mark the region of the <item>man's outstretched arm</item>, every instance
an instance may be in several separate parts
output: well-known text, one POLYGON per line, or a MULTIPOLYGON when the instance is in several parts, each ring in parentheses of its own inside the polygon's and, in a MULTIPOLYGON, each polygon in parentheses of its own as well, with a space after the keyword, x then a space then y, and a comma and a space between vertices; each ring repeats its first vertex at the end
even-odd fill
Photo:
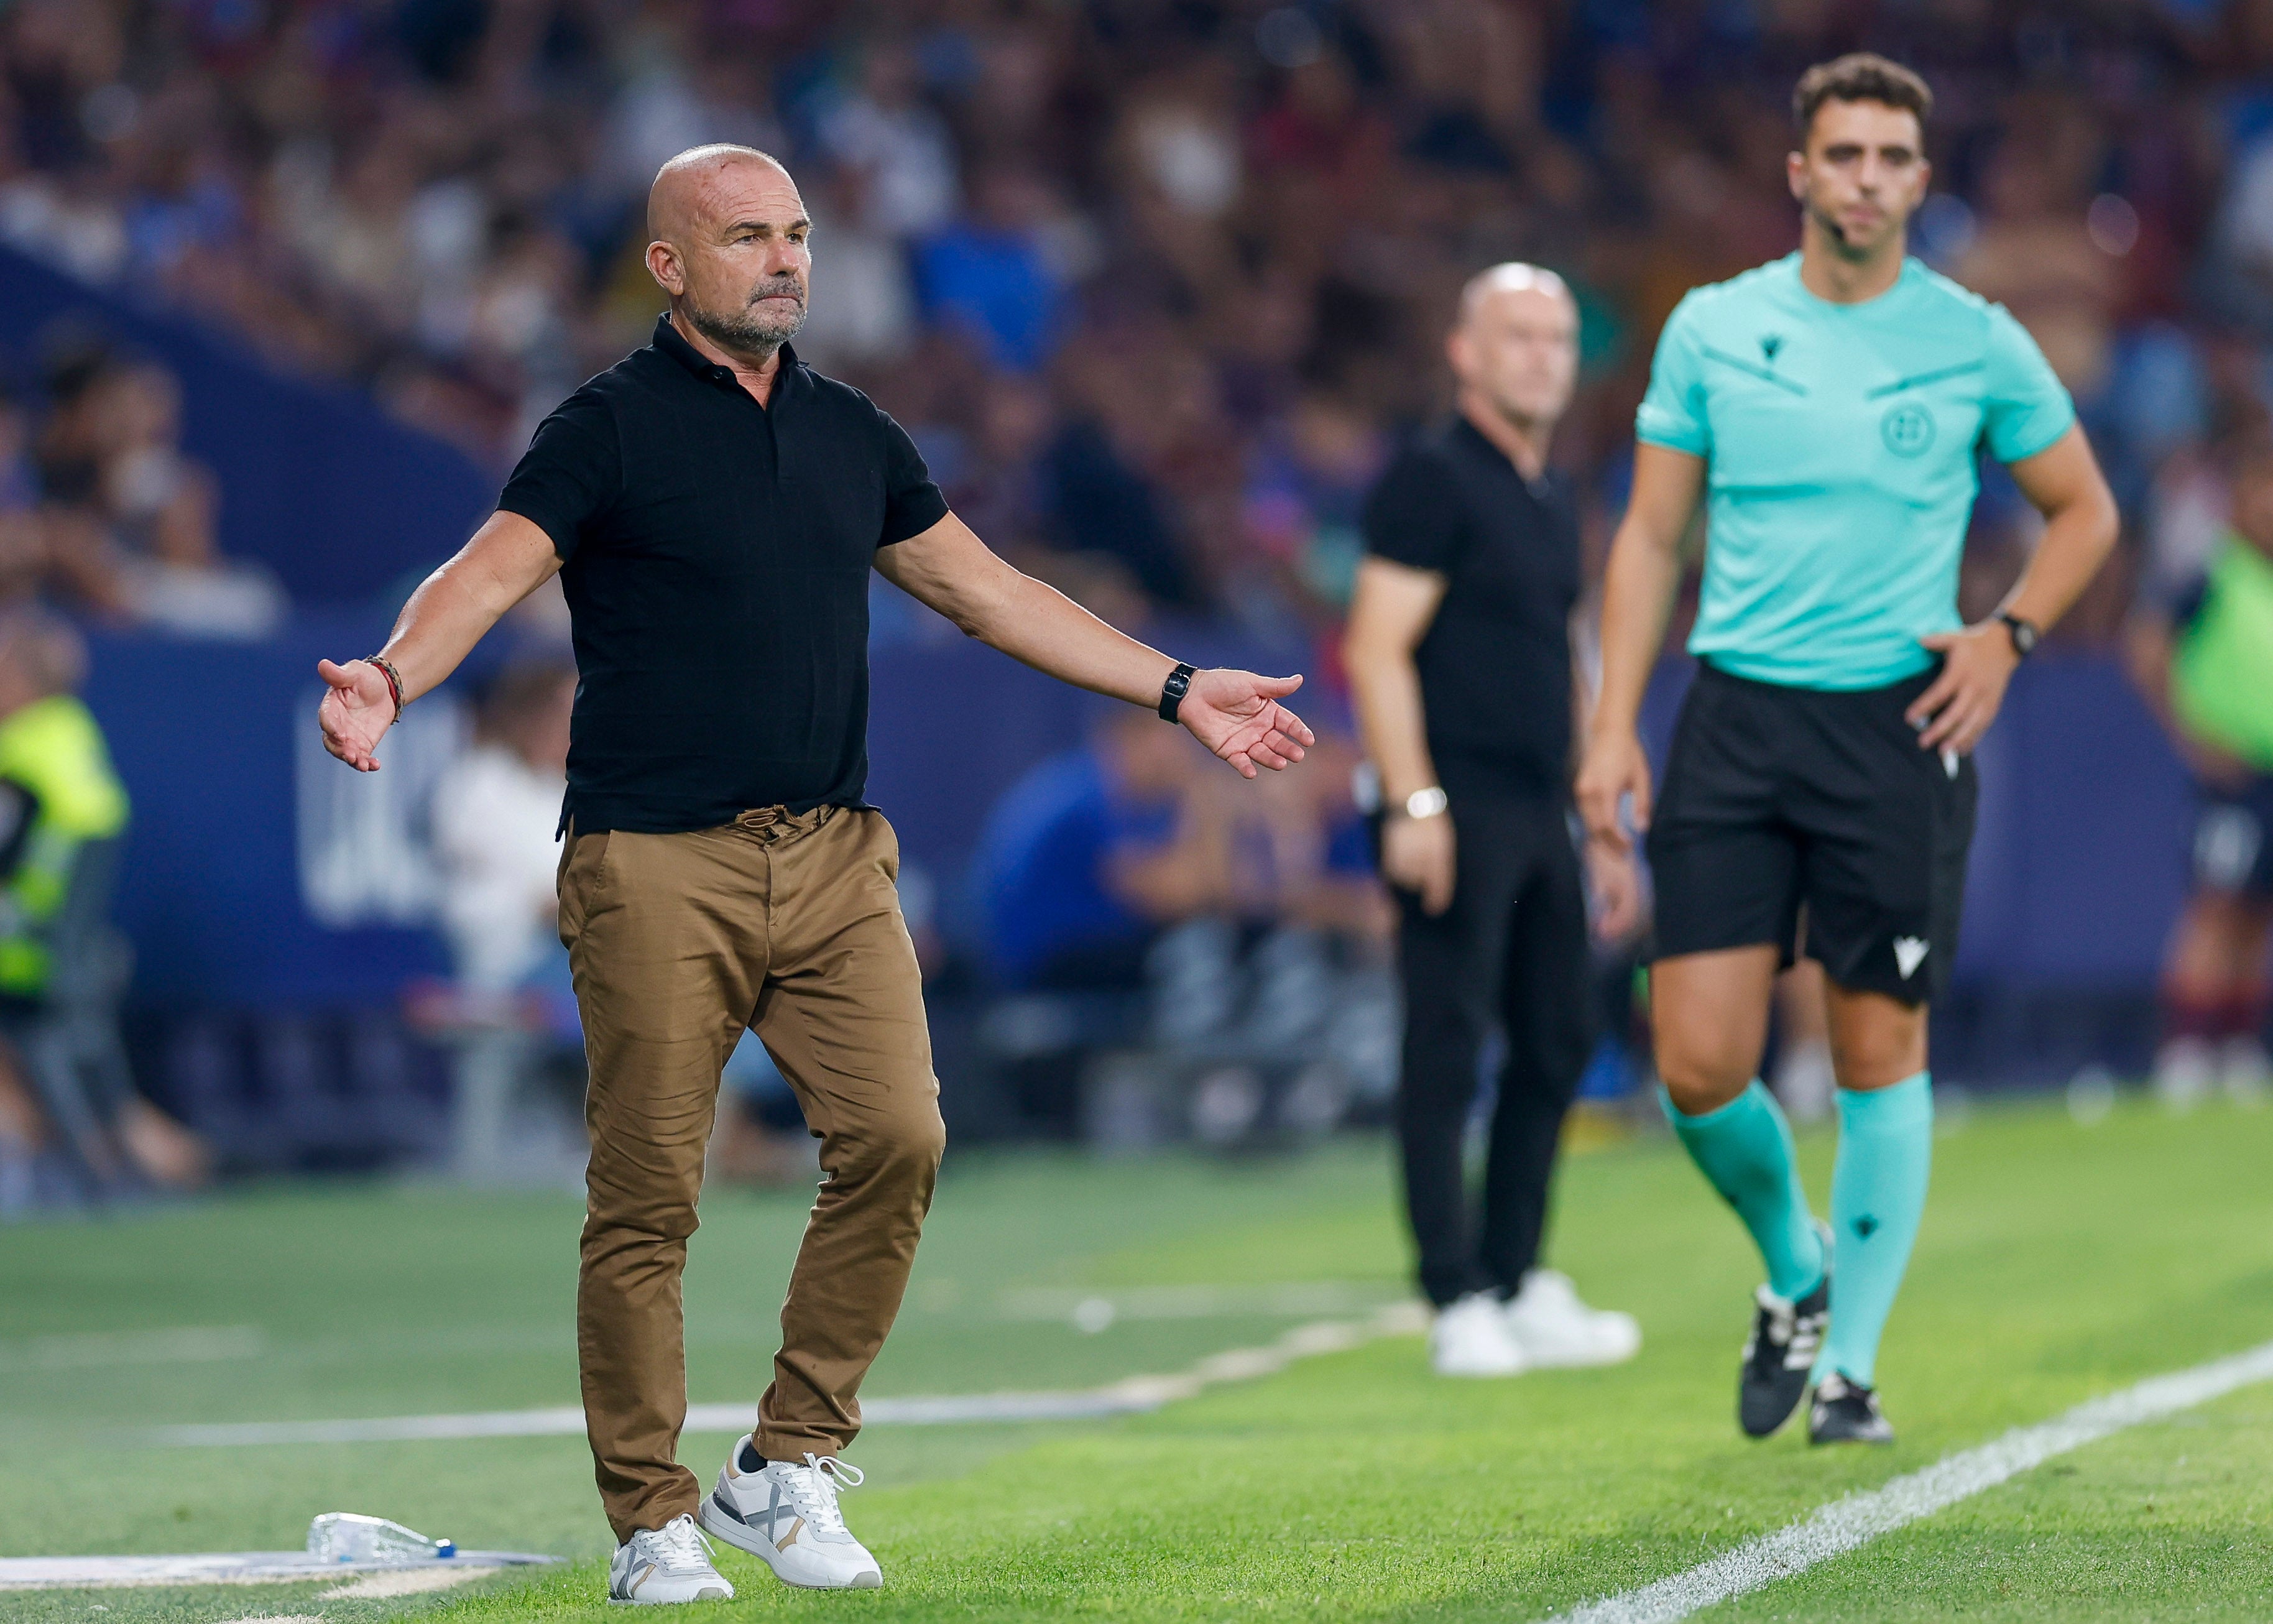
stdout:
MULTIPOLYGON (((494 513, 460 552, 422 583, 408 601, 379 656, 395 668, 405 704, 442 682, 499 618, 561 567, 551 540, 535 523, 517 514, 501 511, 494 513)), ((319 673, 330 686, 319 714, 328 751, 362 771, 378 771, 377 745, 396 716, 394 696, 380 667, 363 658, 339 663, 319 661, 319 673)))
MULTIPOLYGON (((1177 662, 1116 630, 1053 589, 1006 564, 951 513, 927 531, 879 551, 876 568, 885 577, 979 640, 1044 673, 1081 688, 1152 708, 1177 662)), ((1281 701, 1302 685, 1302 677, 1270 678, 1225 669, 1197 673, 1178 711, 1178 719, 1215 754, 1250 778, 1258 768, 1281 769, 1301 760, 1315 735, 1281 701)))

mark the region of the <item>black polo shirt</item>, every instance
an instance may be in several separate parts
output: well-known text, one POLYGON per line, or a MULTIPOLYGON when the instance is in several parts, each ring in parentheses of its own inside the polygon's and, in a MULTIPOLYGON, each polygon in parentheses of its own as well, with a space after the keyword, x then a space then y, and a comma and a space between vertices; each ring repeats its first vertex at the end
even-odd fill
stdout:
POLYGON ((585 384, 542 423, 499 502, 541 526, 559 553, 578 665, 565 817, 581 830, 674 832, 718 825, 754 807, 861 806, 866 772, 868 577, 877 550, 931 529, 949 509, 906 432, 859 390, 814 372, 785 345, 767 407, 686 342, 664 317, 649 344, 585 384))
POLYGON ((1563 794, 1570 782, 1572 700, 1569 626, 1580 586, 1580 544, 1576 513, 1552 475, 1534 483, 1462 417, 1421 434, 1395 458, 1368 500, 1362 523, 1369 551, 1391 561, 1445 576, 1444 599, 1415 653, 1430 754, 1447 782, 1482 780, 1524 793, 1563 794))

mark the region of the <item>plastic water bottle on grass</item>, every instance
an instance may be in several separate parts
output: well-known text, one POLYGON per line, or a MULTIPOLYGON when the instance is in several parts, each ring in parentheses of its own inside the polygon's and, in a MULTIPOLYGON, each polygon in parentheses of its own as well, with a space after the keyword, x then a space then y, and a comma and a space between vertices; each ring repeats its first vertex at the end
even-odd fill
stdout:
POLYGON ((455 1557, 456 1547, 451 1539, 432 1539, 389 1520, 356 1514, 329 1513, 315 1516, 309 1528, 306 1547, 310 1554, 322 1561, 405 1564, 455 1557))

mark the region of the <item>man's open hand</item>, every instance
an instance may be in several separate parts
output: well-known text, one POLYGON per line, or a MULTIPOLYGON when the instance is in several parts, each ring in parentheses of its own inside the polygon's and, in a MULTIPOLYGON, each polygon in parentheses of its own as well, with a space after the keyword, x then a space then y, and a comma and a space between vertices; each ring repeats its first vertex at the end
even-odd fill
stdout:
POLYGON ((1302 687, 1303 677, 1267 678, 1245 671, 1212 669, 1196 673, 1176 713, 1181 723, 1213 753, 1248 778, 1257 778, 1258 767, 1278 771, 1302 760, 1316 737, 1309 727, 1278 701, 1302 687))
POLYGON ((380 764, 374 754, 379 740, 396 718, 390 686, 377 667, 359 658, 341 665, 326 659, 319 661, 319 673, 330 687, 319 707, 319 719, 326 748, 331 754, 361 771, 377 771, 380 764))

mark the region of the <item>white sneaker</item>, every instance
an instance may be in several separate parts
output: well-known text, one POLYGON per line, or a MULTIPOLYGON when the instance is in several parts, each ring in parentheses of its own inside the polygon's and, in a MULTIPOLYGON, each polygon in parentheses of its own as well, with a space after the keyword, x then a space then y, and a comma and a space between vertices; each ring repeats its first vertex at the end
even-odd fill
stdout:
POLYGON ((733 1598, 733 1586, 715 1569, 707 1542, 692 1517, 683 1514, 659 1530, 635 1531, 629 1540, 617 1548, 610 1567, 609 1600, 619 1603, 656 1605, 733 1598))
POLYGON ((1594 1309, 1579 1299, 1570 1279, 1557 1271, 1534 1268, 1525 1275, 1519 1293, 1504 1305, 1507 1326, 1532 1366, 1543 1368, 1605 1365, 1622 1362, 1638 1354, 1642 1340, 1638 1322, 1627 1312, 1594 1309))
POLYGON ((2254 1034, 2230 1038, 2223 1048, 2220 1082, 2228 1097, 2238 1103, 2253 1106, 2263 1103, 2273 1089, 2273 1060, 2269 1060, 2263 1044, 2254 1034))
POLYGON ((1461 1377, 1493 1377, 1519 1374, 1529 1366, 1524 1350, 1512 1335, 1504 1309, 1497 1298, 1486 1293, 1471 1293, 1437 1312, 1429 1337, 1432 1366, 1438 1375, 1461 1377))
POLYGON ((805 1455, 803 1463, 767 1462, 755 1472, 741 1470, 745 1447, 752 1442, 746 1435, 734 1445, 720 1474, 716 1492, 703 1502, 699 1513, 702 1524, 711 1534, 762 1559, 784 1583, 805 1589, 880 1588, 881 1568, 874 1557, 849 1532, 837 1505, 840 1487, 859 1487, 863 1473, 832 1456, 805 1455))
POLYGON ((2180 1112, 2191 1109, 2209 1095, 2218 1082, 2220 1067, 2218 1053, 2208 1041, 2196 1037, 2179 1037, 2165 1041, 2157 1051, 2153 1087, 2165 1108, 2180 1112))
POLYGON ((1791 1123, 1805 1124, 1828 1121, 1834 1112, 1835 1075, 1827 1040, 1786 1045, 1768 1085, 1791 1123))

